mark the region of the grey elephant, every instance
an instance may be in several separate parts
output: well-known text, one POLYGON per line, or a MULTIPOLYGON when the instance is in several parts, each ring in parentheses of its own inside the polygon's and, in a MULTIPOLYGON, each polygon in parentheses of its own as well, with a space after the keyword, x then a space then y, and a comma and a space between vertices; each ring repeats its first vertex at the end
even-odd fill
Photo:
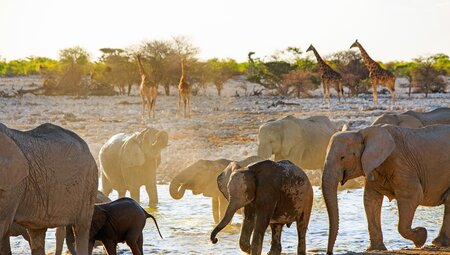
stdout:
POLYGON ((155 206, 158 202, 158 197, 156 183, 156 170, 161 161, 161 151, 168 145, 168 134, 164 131, 159 131, 153 128, 145 128, 144 130, 130 134, 119 133, 113 136, 103 145, 99 153, 99 159, 102 169, 102 190, 104 194, 108 196, 114 189, 118 191, 120 197, 124 197, 127 190, 129 190, 132 198, 136 201, 140 202, 140 187, 144 184, 148 195, 150 206, 155 206))
MULTIPOLYGON (((224 213, 228 204, 226 199, 219 190, 216 183, 217 176, 233 161, 226 159, 219 159, 217 160, 199 160, 186 168, 176 175, 171 182, 169 187, 170 195, 175 199, 180 199, 184 196, 185 190, 191 190, 194 195, 198 194, 202 194, 206 197, 212 197, 212 209, 214 221, 217 224, 223 216, 224 213)), ((250 156, 243 160, 238 162, 239 165, 246 166, 252 163, 263 160, 261 157, 255 156, 250 156)))
POLYGON ((98 172, 96 163, 85 141, 74 133, 58 126, 47 123, 25 132, 9 128, 0 123, 0 166, 2 170, 0 174, 0 188, 1 192, 0 204, 0 232, 2 239, 0 250, 0 254, 7 254, 10 247, 4 243, 9 243, 8 231, 13 221, 27 228, 30 237, 32 254, 45 254, 45 235, 47 228, 58 226, 74 225, 77 237, 76 242, 77 248, 81 253, 87 254, 90 222, 93 212, 98 181, 98 172))
POLYGON ((244 216, 239 243, 242 251, 252 254, 261 254, 264 234, 269 224, 272 230, 272 240, 269 254, 281 254, 281 232, 284 224, 290 226, 292 222, 296 222, 299 241, 296 254, 306 254, 306 248, 305 237, 312 207, 313 199, 313 190, 306 174, 298 167, 288 160, 276 162, 269 160, 265 160, 250 165, 245 169, 236 164, 232 169, 228 169, 220 174, 216 180, 220 190, 229 201, 225 216, 212 232, 210 238, 214 244, 218 241, 216 236, 231 220, 235 212, 240 208, 244 207, 244 216), (249 237, 252 237, 251 245, 249 237))
POLYGON ((450 238, 450 125, 435 125, 418 129, 412 129, 389 125, 383 126, 374 126, 356 131, 338 133, 332 137, 327 154, 322 181, 322 190, 328 212, 330 224, 327 253, 332 254, 335 241, 337 236, 339 223, 337 194, 336 189, 339 182, 343 184, 349 180, 361 176, 365 176, 364 205, 368 222, 368 227, 370 238, 369 250, 385 250, 381 226, 381 211, 383 196, 397 200, 399 216, 398 230, 403 237, 413 241, 417 247, 423 246, 427 238, 427 230, 422 227, 411 228, 411 226, 416 208, 420 205, 427 206, 434 206, 445 205, 444 219, 439 235, 432 243, 437 246, 449 246, 450 238))
POLYGON ((450 108, 438 108, 429 112, 423 112, 409 111, 399 114, 395 114, 387 113, 380 116, 371 124, 376 125, 388 124, 411 128, 420 128, 426 126, 438 124, 450 124, 450 108))

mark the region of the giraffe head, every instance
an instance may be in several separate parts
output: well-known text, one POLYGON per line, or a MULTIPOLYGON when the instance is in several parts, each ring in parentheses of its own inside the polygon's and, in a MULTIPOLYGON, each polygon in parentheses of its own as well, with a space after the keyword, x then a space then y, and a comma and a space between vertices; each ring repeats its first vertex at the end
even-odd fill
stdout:
POLYGON ((307 52, 315 50, 314 49, 313 45, 311 44, 306 51, 307 52))
POLYGON ((360 45, 357 39, 350 47, 350 49, 353 48, 361 46, 360 45))

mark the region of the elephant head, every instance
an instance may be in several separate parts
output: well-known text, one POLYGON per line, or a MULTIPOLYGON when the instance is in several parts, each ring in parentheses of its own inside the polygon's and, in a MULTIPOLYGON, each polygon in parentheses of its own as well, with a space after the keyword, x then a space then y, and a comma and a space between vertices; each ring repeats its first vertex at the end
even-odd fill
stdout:
POLYGON ((178 174, 174 178, 171 182, 169 187, 170 195, 175 199, 181 199, 184 195, 186 189, 191 190, 193 194, 198 194, 202 193, 208 197, 213 197, 218 195, 217 189, 216 185, 215 180, 217 176, 230 162, 230 160, 224 159, 220 159, 218 160, 199 160, 194 163, 183 170, 178 174))
POLYGON ((424 126, 422 122, 420 120, 413 116, 406 114, 383 114, 375 120, 372 124, 372 126, 376 125, 389 124, 398 126, 402 127, 413 128, 420 128, 424 126))
POLYGON ((329 237, 327 253, 331 255, 338 231, 339 219, 337 196, 337 188, 339 181, 342 185, 349 180, 360 176, 364 176, 370 180, 374 179, 373 171, 383 163, 389 156, 395 148, 395 144, 394 140, 390 134, 385 128, 378 126, 374 126, 358 131, 350 131, 338 133, 333 136, 328 147, 322 180, 322 190, 326 205, 329 217, 329 237))
POLYGON ((227 225, 229 224, 237 210, 249 204, 255 200, 258 187, 262 187, 270 189, 272 187, 271 183, 277 183, 277 177, 274 173, 278 172, 273 168, 281 168, 278 164, 269 160, 265 160, 249 165, 248 168, 242 168, 238 163, 232 163, 229 168, 220 174, 217 178, 217 183, 219 189, 228 200, 229 203, 224 216, 218 225, 214 229, 211 234, 210 239, 213 243, 217 243, 216 235, 227 225), (228 177, 229 174, 229 180, 227 183, 228 177), (270 180, 270 183, 267 181, 265 180, 270 180))
POLYGON ((168 136, 167 132, 163 131, 159 131, 155 129, 151 128, 147 128, 140 132, 137 132, 128 138, 121 148, 121 163, 122 167, 126 167, 141 166, 148 160, 155 160, 156 166, 160 164, 160 156, 161 150, 167 146, 168 142, 168 136))

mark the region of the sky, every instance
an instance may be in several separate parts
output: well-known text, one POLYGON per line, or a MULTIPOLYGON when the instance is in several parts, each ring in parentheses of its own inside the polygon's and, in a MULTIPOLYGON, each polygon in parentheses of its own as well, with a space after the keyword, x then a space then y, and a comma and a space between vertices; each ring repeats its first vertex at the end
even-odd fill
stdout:
POLYGON ((100 55, 98 49, 107 47, 116 48, 126 48, 140 43, 145 40, 162 39, 169 39, 173 36, 187 36, 195 46, 200 48, 199 58, 233 58, 239 61, 246 61, 248 51, 256 51, 256 57, 263 57, 290 46, 300 47, 304 51, 312 43, 322 56, 346 49, 357 39, 374 59, 379 61, 408 60, 417 57, 440 53, 450 55, 450 0, 271 0, 121 0, 0 0, 0 57, 9 60, 31 56, 43 56, 58 59, 58 50, 69 47, 80 46, 88 50, 94 58, 100 55))

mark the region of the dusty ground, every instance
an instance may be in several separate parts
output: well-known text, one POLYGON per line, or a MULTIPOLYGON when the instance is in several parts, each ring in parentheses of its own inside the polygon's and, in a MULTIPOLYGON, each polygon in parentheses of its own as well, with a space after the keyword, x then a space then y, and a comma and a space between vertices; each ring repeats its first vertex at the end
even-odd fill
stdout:
MULTIPOLYGON (((268 120, 291 114, 298 116, 325 115, 334 120, 345 120, 351 129, 367 126, 378 116, 385 112, 400 112, 408 110, 426 111, 439 107, 450 107, 450 94, 433 95, 425 100, 422 95, 415 95, 409 100, 405 94, 399 93, 399 100, 394 106, 390 105, 388 95, 380 97, 378 108, 373 108, 370 95, 348 99, 347 103, 338 105, 334 97, 331 106, 323 105, 321 98, 298 99, 263 96, 259 97, 235 97, 227 96, 219 97, 210 91, 206 91, 201 95, 192 97, 192 119, 186 119, 176 115, 176 96, 159 96, 156 103, 157 115, 155 120, 141 119, 140 99, 135 92, 133 96, 95 97, 49 97, 29 95, 13 98, 0 98, 0 121, 10 127, 23 130, 30 129, 47 121, 74 131, 87 141, 94 156, 97 157, 99 149, 112 135, 122 132, 128 133, 140 130, 148 126, 165 130, 169 133, 169 146, 162 152, 162 163, 158 171, 158 181, 167 182, 180 170, 198 159, 213 159, 220 158, 239 159, 256 153, 258 127, 268 120)), ((32 83, 39 83, 39 80, 22 78, 20 79, 0 79, 0 90, 28 86, 32 83)), ((450 254, 450 250, 427 250, 402 250, 394 252, 358 253, 346 253, 349 254, 450 254)), ((230 85, 228 95, 233 94, 237 88, 230 85)))

